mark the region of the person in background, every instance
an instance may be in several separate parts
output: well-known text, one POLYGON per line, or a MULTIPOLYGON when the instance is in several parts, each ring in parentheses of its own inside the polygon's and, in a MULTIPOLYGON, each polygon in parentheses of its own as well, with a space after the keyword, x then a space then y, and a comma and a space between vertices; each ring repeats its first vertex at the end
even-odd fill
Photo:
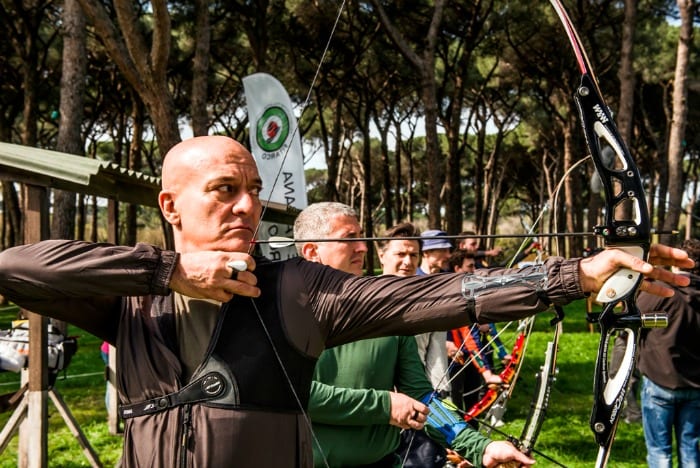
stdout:
MULTIPOLYGON (((417 343, 419 356, 424 365, 427 374, 434 388, 444 397, 449 396, 451 387, 447 374, 448 358, 445 346, 445 333, 438 331, 416 335, 415 339, 417 343)), ((421 267, 416 271, 416 275, 422 275, 438 273, 449 271, 449 261, 452 245, 445 237, 447 232, 437 230, 429 230, 421 233, 421 267)))
POLYGON ((418 275, 425 275, 449 271, 448 266, 449 259, 452 248, 452 244, 448 240, 444 238, 448 234, 444 231, 438 230, 427 230, 421 234, 422 240, 421 239, 422 246, 421 251, 422 255, 420 265, 416 273, 418 275), (435 240, 430 238, 435 236, 435 240))
POLYGON ((105 406, 108 411, 109 409, 109 349, 110 345, 107 341, 103 341, 100 347, 100 354, 103 362, 105 366, 105 371, 104 373, 106 382, 105 395, 105 406))
POLYGON ((496 247, 486 250, 479 249, 480 240, 474 231, 464 231, 459 233, 460 239, 457 246, 460 249, 470 252, 474 255, 476 268, 482 268, 488 265, 487 257, 497 257, 502 251, 501 247, 496 247))
MULTIPOLYGON (((392 468, 403 463, 395 452, 399 446, 401 429, 421 430, 426 421, 422 414, 419 420, 412 419, 417 407, 423 413, 435 405, 433 387, 427 379, 417 353, 415 340, 410 336, 392 336, 352 342, 323 351, 316 365, 309 403, 309 413, 319 444, 314 446, 314 466, 392 468)), ((352 241, 352 237, 360 237, 361 229, 354 211, 344 204, 328 202, 312 204, 302 211, 295 222, 295 238, 336 238, 341 240, 333 242, 305 242, 297 245, 299 253, 307 260, 330 266, 354 275, 361 275, 367 247, 363 241, 352 241)), ((417 229, 410 223, 402 223, 386 231, 382 236, 396 239, 379 243, 379 256, 385 274, 413 278, 418 263, 420 248, 418 241, 401 238, 416 236, 417 229)), ((487 450, 500 449, 512 457, 520 456, 511 451, 512 446, 490 441, 466 426, 458 414, 454 413, 446 435, 428 422, 428 432, 443 444, 453 446, 458 452, 479 465, 487 450)), ((444 466, 444 448, 434 442, 419 437, 416 432, 410 431, 412 444, 430 449, 430 458, 421 460, 421 466, 444 466)), ((529 461, 520 457, 520 462, 528 465, 529 461)))
MULTIPOLYGON (((480 391, 484 385, 499 385, 502 381, 498 375, 493 373, 491 368, 487 366, 481 356, 483 345, 476 342, 474 336, 478 336, 478 327, 467 326, 447 331, 446 347, 449 363, 449 370, 451 386, 451 399, 461 409, 467 411, 480 400, 480 391)), ((472 252, 457 248, 451 255, 449 261, 450 268, 455 272, 469 274, 473 274, 475 270, 475 260, 472 252)), ((478 428, 478 422, 474 418, 469 423, 478 428)))
POLYGON ((474 253, 468 250, 458 248, 451 254, 448 260, 449 271, 458 272, 468 274, 473 274, 476 269, 476 261, 474 253))
MULTIPOLYGON (((9 248, 0 252, 0 295, 28 310, 72 324, 116 346, 120 408, 124 422, 123 467, 221 466, 294 468, 312 466, 312 438, 306 411, 315 361, 324 349, 360 339, 380 336, 411 335, 437 329, 448 329, 474 322, 516 319, 542 312, 552 303, 562 305, 599 290, 609 276, 625 266, 649 277, 685 286, 688 279, 658 267, 662 265, 692 266, 685 252, 662 245, 653 245, 648 263, 619 250, 609 249, 590 259, 549 258, 545 264, 546 286, 537 290, 516 284, 500 288, 485 296, 463 293, 461 275, 453 274, 406 278, 388 276, 359 277, 298 258, 275 262, 250 255, 263 208, 259 195, 263 185, 254 159, 245 146, 226 136, 202 136, 185 140, 170 149, 163 160, 159 205, 165 221, 172 227, 174 250, 143 243, 127 246, 67 240, 50 240, 9 248)), ((428 407, 418 406, 403 413, 402 425, 424 424, 428 407)), ((644 282, 641 289, 667 296, 673 292, 660 284, 644 282)), ((494 466, 500 458, 489 457, 488 444, 482 464, 494 466)), ((497 277, 510 271, 488 272, 497 277)))
POLYGON ((390 240, 384 240, 378 241, 378 255, 380 263, 382 267, 382 274, 387 275, 394 275, 408 277, 416 275, 421 257, 421 246, 420 241, 411 239, 402 239, 406 237, 418 237, 420 234, 418 229, 412 223, 401 223, 387 230, 382 236, 393 238, 390 240))
POLYGON ((668 327, 643 329, 641 333, 638 367, 642 375, 641 407, 648 466, 656 468, 672 468, 673 464, 673 438, 675 433, 678 462, 676 466, 687 468, 697 468, 700 464, 700 262, 700 239, 690 239, 683 242, 681 247, 695 263, 695 267, 679 271, 691 280, 687 287, 673 287, 676 292, 672 297, 662 298, 643 292, 637 297, 637 305, 643 313, 665 313, 668 317, 668 327))

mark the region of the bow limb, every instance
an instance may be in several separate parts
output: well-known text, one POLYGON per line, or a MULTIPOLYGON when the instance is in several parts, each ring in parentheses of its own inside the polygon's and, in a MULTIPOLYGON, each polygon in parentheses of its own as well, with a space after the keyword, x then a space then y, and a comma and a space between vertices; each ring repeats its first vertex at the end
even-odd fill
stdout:
POLYGON ((511 396, 521 370, 530 332, 534 323, 534 318, 531 317, 520 322, 515 343, 511 352, 511 358, 504 368, 499 374, 502 384, 496 388, 489 388, 481 399, 468 410, 464 415, 464 419, 468 422, 486 413, 486 419, 492 416, 500 420, 505 412, 507 403, 511 396))
MULTIPOLYGON (((648 258, 650 246, 650 221, 641 177, 638 169, 616 127, 608 107, 605 103, 586 53, 569 17, 559 0, 550 0, 564 27, 576 57, 581 74, 581 81, 574 95, 575 102, 579 111, 585 140, 604 189, 606 208, 604 223, 593 230, 603 238, 605 247, 621 249, 644 260, 648 258), (611 165, 603 155, 604 151, 613 152, 615 159, 611 165)), ((608 461, 628 383, 635 366, 640 328, 651 326, 665 326, 663 317, 643 317, 636 305, 635 299, 643 278, 641 274, 622 268, 605 282, 596 300, 604 305, 601 314, 590 314, 589 319, 599 324, 601 333, 594 379, 594 403, 590 422, 599 450, 595 466, 605 467, 608 461), (628 333, 627 348, 620 368, 614 377, 610 378, 608 368, 608 344, 613 333, 624 330, 628 333)))
POLYGON ((556 363, 559 339, 562 327, 561 322, 564 315, 563 310, 559 307, 555 307, 556 317, 549 322, 554 325, 555 329, 552 341, 548 342, 545 354, 544 363, 536 377, 537 383, 530 410, 524 427, 520 437, 515 445, 528 456, 532 451, 543 424, 546 413, 549 403, 550 392, 558 371, 556 363))
MULTIPOLYGON (((530 408, 524 427, 519 438, 507 435, 507 439, 521 451, 529 456, 534 453, 558 466, 564 466, 559 462, 534 448, 538 436, 541 430, 549 403, 550 393, 558 371, 556 363, 559 339, 561 332, 561 322, 564 317, 564 311, 559 307, 555 307, 555 316, 549 323, 555 327, 552 340, 547 343, 544 362, 539 372, 536 376, 537 382, 530 408)), ((508 468, 517 466, 517 464, 504 463, 498 468, 508 468)), ((500 433, 497 428, 490 427, 488 428, 500 433)))

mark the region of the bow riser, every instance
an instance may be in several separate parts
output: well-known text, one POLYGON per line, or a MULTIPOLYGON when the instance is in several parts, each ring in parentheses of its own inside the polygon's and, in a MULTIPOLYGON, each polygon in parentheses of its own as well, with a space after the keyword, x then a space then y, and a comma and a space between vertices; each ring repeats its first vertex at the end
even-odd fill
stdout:
MULTIPOLYGON (((577 33, 560 0, 550 0, 566 31, 578 63, 581 74, 581 82, 574 96, 578 108, 587 145, 604 188, 606 207, 604 225, 595 227, 594 231, 603 237, 606 248, 618 248, 646 261, 649 253, 651 236, 650 222, 641 175, 616 127, 608 107, 604 101, 587 56, 577 33), (614 154, 615 159, 608 163, 605 152, 614 154)), ((594 403, 590 423, 599 447, 596 467, 606 467, 627 389, 627 385, 635 365, 639 332, 643 322, 641 314, 635 303, 635 297, 643 279, 642 275, 629 269, 621 269, 605 281, 596 299, 604 304, 602 313, 589 315, 589 320, 598 322, 601 330, 601 340, 599 346, 594 379, 594 403), (608 359, 608 348, 612 334, 619 330, 627 330, 628 340, 623 361, 614 378, 609 378, 608 359), (623 306, 620 313, 615 310, 619 304, 623 306)))
MULTIPOLYGON (((596 169, 602 180, 607 204, 604 225, 595 227, 595 231, 602 235, 607 248, 617 247, 646 261, 650 246, 650 232, 646 202, 639 172, 616 128, 611 115, 591 76, 584 74, 574 98, 578 108, 587 145, 591 153, 596 169), (606 146, 611 149, 617 159, 607 165, 602 151, 606 146)), ((641 274, 627 269, 621 269, 608 279, 600 290, 597 300, 604 304, 604 309, 595 320, 599 323, 601 335, 594 379, 594 403, 589 423, 600 449, 596 466, 605 466, 608 458, 627 391, 627 386, 635 365, 641 315, 634 302, 634 296, 643 278, 641 274), (610 340, 614 333, 623 330, 628 331, 628 340, 623 360, 614 378, 609 378, 608 353, 610 340), (623 311, 616 313, 615 308, 622 301, 623 311), (621 322, 622 317, 627 318, 626 323, 621 322)))
MULTIPOLYGON (((648 221, 648 211, 640 174, 612 119, 611 115, 591 76, 584 73, 574 98, 578 108, 586 141, 598 174, 601 178, 607 204, 604 225, 594 227, 594 231, 602 236, 607 248, 619 248, 646 261, 650 246, 650 225, 648 221), (607 165, 602 151, 605 147, 612 149, 616 159, 607 165)), ((637 290, 642 279, 642 274, 628 269, 621 269, 609 278, 599 292, 597 301, 606 304, 623 300, 637 290)))
POLYGON ((603 180, 603 185, 608 206, 606 211, 604 225, 595 227, 594 232, 603 236, 608 247, 628 244, 645 246, 645 250, 648 251, 650 235, 650 225, 643 220, 649 214, 639 171, 613 122, 612 117, 608 109, 589 75, 583 75, 578 90, 574 96, 580 115, 585 137, 598 173, 603 180), (603 153, 604 144, 612 149, 616 157, 611 166, 606 165, 603 153), (634 214, 631 218, 617 218, 618 214, 626 215, 630 211, 634 214))

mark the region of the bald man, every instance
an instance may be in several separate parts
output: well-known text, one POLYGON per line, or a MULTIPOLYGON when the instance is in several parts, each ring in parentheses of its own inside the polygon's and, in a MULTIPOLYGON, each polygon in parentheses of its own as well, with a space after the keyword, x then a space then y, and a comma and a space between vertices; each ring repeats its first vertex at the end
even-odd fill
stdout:
MULTIPOLYGON (((620 267, 628 267, 671 284, 685 286, 688 280, 613 249, 583 260, 548 259, 546 284, 541 292, 518 284, 480 296, 462 294, 461 274, 430 275, 422 278, 361 277, 298 258, 275 263, 248 254, 261 211, 259 175, 252 155, 238 142, 223 136, 192 137, 172 148, 165 158, 159 202, 164 218, 174 227, 175 251, 165 250, 152 245, 120 246, 53 239, 0 252, 0 294, 24 308, 75 324, 117 347, 120 411, 125 420, 123 467, 222 466, 312 467, 311 434, 305 413, 314 365, 322 349, 367 337, 415 334, 432 330, 455 328, 476 321, 486 322, 513 320, 545 310, 550 303, 563 304, 599 289, 606 278, 620 267)), ((691 268, 686 252, 658 245, 652 249, 652 261, 691 268)), ((645 282, 643 288, 654 294, 669 295, 672 290, 658 282, 645 282)), ((476 462, 491 467, 499 462, 498 456, 476 462)))

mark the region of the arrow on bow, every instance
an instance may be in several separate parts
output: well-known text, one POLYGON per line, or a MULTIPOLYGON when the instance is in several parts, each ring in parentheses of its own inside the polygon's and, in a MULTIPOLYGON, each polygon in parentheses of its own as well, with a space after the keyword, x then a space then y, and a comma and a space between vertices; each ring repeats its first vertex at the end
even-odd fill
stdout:
MULTIPOLYGON (((257 244, 268 244, 271 248, 275 249, 288 247, 296 243, 349 242, 359 242, 388 241, 395 240, 397 237, 363 237, 341 238, 320 238, 298 239, 282 236, 270 236, 268 239, 251 241, 251 247, 257 244)), ((442 239, 451 240, 468 238, 491 239, 505 238, 503 239, 516 238, 531 239, 535 237, 570 237, 595 236, 600 234, 596 232, 575 232, 573 233, 544 233, 510 234, 474 235, 467 236, 461 235, 430 236, 430 239, 442 239)), ((427 237, 413 236, 402 236, 401 240, 425 240, 427 237)), ((652 231, 649 233, 660 234, 677 234, 679 231, 652 231)))

